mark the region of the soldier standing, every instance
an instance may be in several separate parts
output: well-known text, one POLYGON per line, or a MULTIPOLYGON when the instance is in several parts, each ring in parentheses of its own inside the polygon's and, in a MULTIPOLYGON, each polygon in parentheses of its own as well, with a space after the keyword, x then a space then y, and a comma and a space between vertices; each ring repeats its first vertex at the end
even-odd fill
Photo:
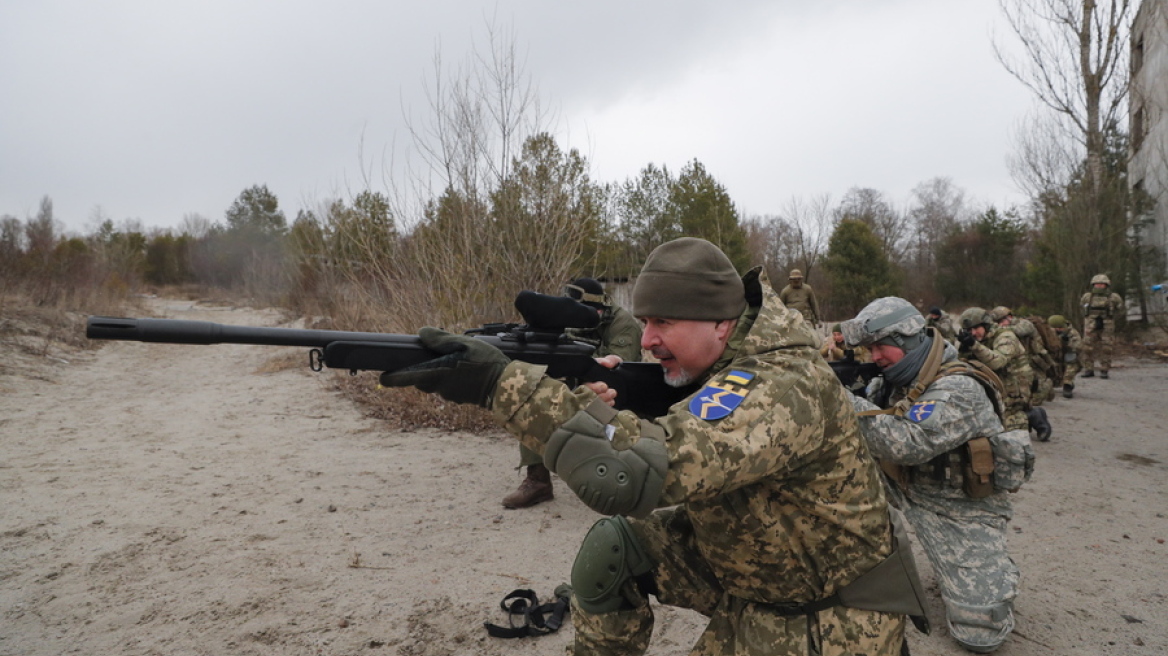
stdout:
POLYGON ((1016 336, 1011 330, 998 326, 983 308, 974 307, 966 310, 961 316, 962 331, 959 335, 959 352, 962 359, 976 359, 991 368, 1000 378, 1004 387, 1004 422, 1006 430, 1029 429, 1029 418, 1027 412, 1030 408, 1030 399, 1033 374, 1026 351, 1016 336))
POLYGON ((1064 365, 1062 377, 1062 395, 1067 399, 1073 398, 1074 379, 1081 369, 1080 353, 1083 347, 1081 334, 1061 315, 1052 315, 1048 320, 1048 324, 1056 331, 1062 343, 1062 358, 1064 365))
POLYGON ((819 306, 814 292, 811 286, 805 283, 803 275, 799 269, 792 269, 789 275, 789 284, 783 288, 778 297, 784 305, 799 312, 811 326, 816 327, 820 317, 819 306))
POLYGON ((1082 354, 1084 371, 1082 375, 1085 378, 1093 377, 1096 361, 1100 366, 1100 378, 1108 379, 1112 360, 1115 334, 1115 321, 1123 309, 1123 298, 1110 290, 1110 278, 1104 274, 1098 274, 1091 279, 1091 290, 1082 296, 1081 303, 1084 317, 1083 344, 1082 354))
MULTIPOLYGON (((590 329, 568 329, 567 334, 574 339, 593 344, 596 348, 595 357, 615 355, 625 362, 641 362, 640 340, 641 336, 641 325, 628 311, 612 302, 599 282, 591 278, 579 278, 565 286, 564 295, 572 298, 597 310, 600 315, 600 321, 597 327, 590 329)), ((554 493, 550 472, 544 464, 542 456, 520 444, 520 468, 526 467, 526 476, 517 489, 504 497, 501 504, 506 508, 515 509, 529 507, 553 499, 554 493)))
POLYGON ((726 255, 708 241, 686 237, 658 246, 647 260, 635 284, 633 312, 645 324, 641 345, 660 361, 665 382, 678 387, 696 381, 704 386, 653 421, 609 407, 614 393, 600 382, 574 389, 544 375, 544 367, 509 359, 485 342, 428 328, 419 333, 423 344, 447 357, 409 370, 382 374, 384 386, 413 385, 456 402, 482 404, 529 448, 544 454, 545 462, 595 511, 616 516, 598 521, 584 539, 572 570, 574 654, 597 656, 644 653, 652 636, 653 614, 648 600, 695 609, 711 619, 694 649, 694 654, 861 654, 894 656, 903 648, 904 614, 921 610, 905 542, 895 539, 879 474, 859 432, 849 396, 816 351, 820 339, 796 313, 782 306, 758 267, 740 278, 726 255), (876 565, 892 568, 900 585, 873 581, 876 565), (856 589, 874 600, 859 608, 856 589))
MULTIPOLYGON (((992 438, 998 439, 1004 429, 995 403, 999 403, 996 381, 958 359, 957 349, 945 340, 908 301, 891 296, 874 301, 842 326, 849 345, 866 345, 883 374, 869 385, 867 399, 857 397, 852 400, 860 416, 860 427, 871 451, 896 485, 889 489, 895 504, 905 512, 929 558, 940 585, 951 634, 964 649, 988 654, 1002 645, 1015 626, 1013 608, 1020 572, 1007 551, 1006 526, 1013 513, 1007 491, 972 478, 961 464, 979 457, 993 468, 992 438)), ((1029 449, 1029 432, 1016 430, 1010 437, 1029 449)), ((1024 464, 1020 477, 1029 475, 1024 464)))

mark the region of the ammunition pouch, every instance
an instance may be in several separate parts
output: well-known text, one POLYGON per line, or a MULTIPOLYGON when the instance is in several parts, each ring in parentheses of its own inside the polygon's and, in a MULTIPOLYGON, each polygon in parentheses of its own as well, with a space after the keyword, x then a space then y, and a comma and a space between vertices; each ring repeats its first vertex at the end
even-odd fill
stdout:
POLYGON ((978 437, 967 442, 960 449, 962 465, 962 489, 970 497, 975 499, 987 497, 994 493, 995 489, 994 479, 995 467, 995 460, 992 446, 989 439, 984 437, 978 437))
POLYGON ((1095 316, 1094 319, 1094 331, 1102 331, 1104 328, 1104 316, 1095 316))

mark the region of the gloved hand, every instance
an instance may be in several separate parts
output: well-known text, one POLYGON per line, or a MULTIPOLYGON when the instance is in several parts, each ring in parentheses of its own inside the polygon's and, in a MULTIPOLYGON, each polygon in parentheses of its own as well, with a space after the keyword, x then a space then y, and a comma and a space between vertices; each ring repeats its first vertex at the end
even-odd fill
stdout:
POLYGON ((510 361, 501 351, 486 342, 464 335, 452 334, 432 327, 423 327, 418 334, 423 346, 444 355, 437 358, 399 370, 383 373, 380 377, 381 385, 389 387, 402 387, 413 386, 425 392, 438 394, 447 400, 457 403, 469 403, 487 407, 496 383, 503 370, 510 361))
POLYGON ((976 340, 976 339, 972 333, 967 331, 962 331, 958 334, 959 350, 965 352, 971 350, 976 340))

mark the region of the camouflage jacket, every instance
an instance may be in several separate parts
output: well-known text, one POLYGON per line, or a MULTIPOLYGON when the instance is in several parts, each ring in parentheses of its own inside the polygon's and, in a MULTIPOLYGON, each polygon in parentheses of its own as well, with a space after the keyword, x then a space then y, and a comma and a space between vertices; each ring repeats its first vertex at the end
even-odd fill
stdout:
POLYGON ((957 334, 954 328, 952 318, 949 314, 943 312, 940 318, 934 319, 930 316, 926 314, 926 320, 927 326, 936 328, 945 340, 951 343, 955 343, 957 334))
POLYGON ((779 298, 786 307, 799 311, 807 321, 813 323, 820 319, 819 306, 814 292, 810 284, 804 283, 797 289, 789 285, 785 286, 779 294, 779 298))
POLYGON ((1091 291, 1082 294, 1081 303, 1084 319, 1101 317, 1106 321, 1113 321, 1119 317, 1123 311, 1123 298, 1117 293, 1111 292, 1109 288, 1099 293, 1091 291))
POLYGON ((1063 353, 1065 357, 1068 354, 1075 354, 1076 356, 1082 351, 1082 337, 1078 330, 1068 325, 1059 335, 1063 345, 1063 353))
MULTIPOLYGON (((977 437, 990 437, 1003 432, 1003 426, 984 387, 969 375, 946 375, 938 378, 928 386, 904 416, 888 414, 860 417, 860 429, 876 459, 906 466, 923 465, 938 456, 949 452, 977 437)), ((972 501, 960 488, 919 475, 914 481, 910 494, 922 492, 934 497, 972 501)), ((906 395, 907 389, 901 388, 882 395, 877 377, 869 388, 868 398, 852 398, 857 412, 879 409, 870 399, 888 397, 884 407, 890 407, 906 395)), ((946 345, 942 362, 954 361, 958 354, 952 345, 946 345)), ((1009 503, 1004 492, 995 492, 996 500, 981 502, 998 505, 1009 503)))
POLYGON ((1010 327, 1019 339, 1027 353, 1030 360, 1032 371, 1050 376, 1055 375, 1058 364, 1047 350, 1035 325, 1026 318, 1016 318, 1010 327))
MULTIPOLYGON (((737 598, 766 603, 805 602, 826 597, 872 568, 890 553, 891 539, 887 505, 877 468, 860 434, 850 397, 817 352, 819 339, 796 312, 783 307, 758 268, 744 276, 749 304, 720 360, 709 371, 704 388, 651 422, 625 410, 616 415, 612 439, 618 449, 661 434, 669 454, 669 468, 658 507, 684 504, 694 525, 697 545, 725 590, 737 598), (717 407, 730 407, 729 413, 707 413, 717 407), (707 402, 718 393, 719 404, 707 402)), ((497 384, 491 411, 527 447, 541 453, 550 434, 597 397, 584 386, 573 390, 543 375, 543 367, 515 361, 508 365, 497 384)))
POLYGON ((640 362, 642 358, 640 343, 642 331, 640 323, 630 312, 617 305, 611 305, 606 308, 597 327, 592 329, 569 329, 565 332, 573 339, 586 342, 596 346, 595 357, 601 357, 612 354, 618 355, 625 362, 640 362))
POLYGON ((988 332, 983 340, 974 344, 970 351, 962 356, 967 359, 974 357, 994 370, 1001 379, 1004 386, 1006 399, 1028 399, 1034 375, 1027 352, 1013 331, 1008 328, 995 326, 988 332))

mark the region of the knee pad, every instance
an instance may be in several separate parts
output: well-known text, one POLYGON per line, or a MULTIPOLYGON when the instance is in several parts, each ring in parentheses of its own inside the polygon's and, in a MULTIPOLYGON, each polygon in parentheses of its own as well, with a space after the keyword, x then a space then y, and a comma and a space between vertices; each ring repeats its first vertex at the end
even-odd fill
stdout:
POLYGON ((964 649, 976 653, 989 653, 1001 647, 1015 626, 1012 601, 1005 601, 989 606, 974 606, 947 602, 948 624, 951 635, 964 649))
POLYGON ((571 578, 576 603, 585 611, 596 614, 616 611, 628 606, 638 606, 636 599, 628 599, 625 595, 626 582, 651 571, 653 565, 624 517, 615 516, 597 521, 584 538, 572 567, 571 578))

